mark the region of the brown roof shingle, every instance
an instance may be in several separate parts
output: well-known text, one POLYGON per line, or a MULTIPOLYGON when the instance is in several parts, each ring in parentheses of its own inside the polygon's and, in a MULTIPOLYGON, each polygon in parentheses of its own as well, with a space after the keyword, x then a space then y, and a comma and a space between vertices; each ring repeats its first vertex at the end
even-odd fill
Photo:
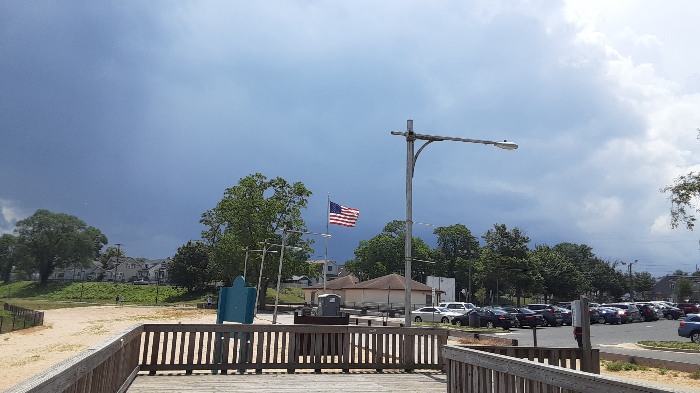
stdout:
MULTIPOLYGON (((329 281, 326 284, 326 289, 338 290, 345 289, 349 287, 353 287, 359 281, 357 277, 351 276, 346 276, 344 277, 329 281)), ((303 288, 304 289, 320 289, 324 288, 323 283, 320 283, 315 285, 303 288)))

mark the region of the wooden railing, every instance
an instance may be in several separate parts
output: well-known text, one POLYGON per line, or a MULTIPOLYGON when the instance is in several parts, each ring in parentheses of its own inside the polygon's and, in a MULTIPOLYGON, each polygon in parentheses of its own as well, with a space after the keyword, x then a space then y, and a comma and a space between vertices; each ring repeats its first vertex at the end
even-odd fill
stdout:
POLYGON ((124 391, 130 380, 134 378, 139 369, 138 364, 143 325, 135 325, 84 351, 26 380, 7 389, 3 393, 33 392, 110 393, 124 391))
POLYGON ((642 392, 657 393, 674 391, 650 387, 636 383, 624 382, 617 379, 571 369, 503 355, 470 348, 451 346, 443 346, 443 357, 446 363, 447 381, 447 393, 461 392, 480 393, 502 392, 506 393, 515 392, 545 392, 562 393, 595 392, 638 393, 642 392))
POLYGON ((447 341, 446 329, 415 327, 410 328, 394 327, 336 326, 316 325, 255 325, 225 324, 221 325, 149 324, 144 326, 143 347, 141 353, 140 369, 154 373, 158 371, 183 370, 190 373, 194 370, 218 370, 225 374, 228 370, 242 370, 253 369, 260 373, 264 369, 285 369, 289 372, 299 369, 336 369, 346 371, 353 369, 405 369, 443 369, 444 365, 440 349, 447 341))
POLYGON ((526 359, 537 362, 586 372, 596 374, 600 374, 600 364, 599 349, 591 349, 591 361, 589 366, 582 362, 583 349, 577 348, 536 347, 500 346, 459 346, 481 351, 498 354, 521 359, 526 359))

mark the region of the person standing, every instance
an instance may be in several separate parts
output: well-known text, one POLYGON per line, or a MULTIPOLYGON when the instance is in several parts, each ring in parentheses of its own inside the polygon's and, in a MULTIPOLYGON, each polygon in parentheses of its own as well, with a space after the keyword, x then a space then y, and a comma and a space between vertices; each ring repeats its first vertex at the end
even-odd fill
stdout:
POLYGON ((116 296, 115 305, 119 305, 119 299, 120 299, 119 295, 116 296))
POLYGON ((210 309, 212 305, 212 299, 210 295, 207 299, 207 309, 210 309))
POLYGON ((121 306, 123 306, 124 302, 124 297, 122 294, 121 299, 121 306))

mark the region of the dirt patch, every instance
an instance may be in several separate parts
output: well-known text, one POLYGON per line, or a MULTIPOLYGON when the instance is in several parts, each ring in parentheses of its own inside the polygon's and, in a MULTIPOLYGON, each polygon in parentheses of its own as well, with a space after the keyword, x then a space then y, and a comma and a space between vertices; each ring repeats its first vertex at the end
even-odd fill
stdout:
POLYGON ((89 307, 57 309, 45 311, 45 326, 31 328, 4 334, 0 338, 0 364, 4 365, 0 386, 0 390, 7 388, 68 358, 135 324, 152 321, 160 323, 216 323, 216 310, 206 310, 190 308, 156 308, 134 307, 94 306, 89 307))
POLYGON ((666 385, 671 388, 678 386, 696 388, 700 387, 700 380, 690 378, 690 373, 669 370, 662 374, 659 369, 651 368, 645 371, 618 371, 614 372, 606 370, 602 364, 601 366, 601 374, 606 376, 628 378, 643 383, 643 380, 650 381, 666 385))

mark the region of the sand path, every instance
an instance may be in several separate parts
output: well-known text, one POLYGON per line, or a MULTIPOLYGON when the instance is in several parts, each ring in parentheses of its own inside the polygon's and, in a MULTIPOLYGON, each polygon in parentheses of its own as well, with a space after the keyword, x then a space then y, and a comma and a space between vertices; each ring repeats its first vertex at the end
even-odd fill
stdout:
MULTIPOLYGON (((0 391, 32 376, 67 358, 78 353, 135 324, 148 322, 165 323, 216 323, 216 310, 205 310, 190 308, 174 308, 96 306, 92 307, 68 308, 45 311, 45 326, 32 328, 0 335, 0 391)), ((256 319, 256 323, 269 323, 269 322, 256 319)))

